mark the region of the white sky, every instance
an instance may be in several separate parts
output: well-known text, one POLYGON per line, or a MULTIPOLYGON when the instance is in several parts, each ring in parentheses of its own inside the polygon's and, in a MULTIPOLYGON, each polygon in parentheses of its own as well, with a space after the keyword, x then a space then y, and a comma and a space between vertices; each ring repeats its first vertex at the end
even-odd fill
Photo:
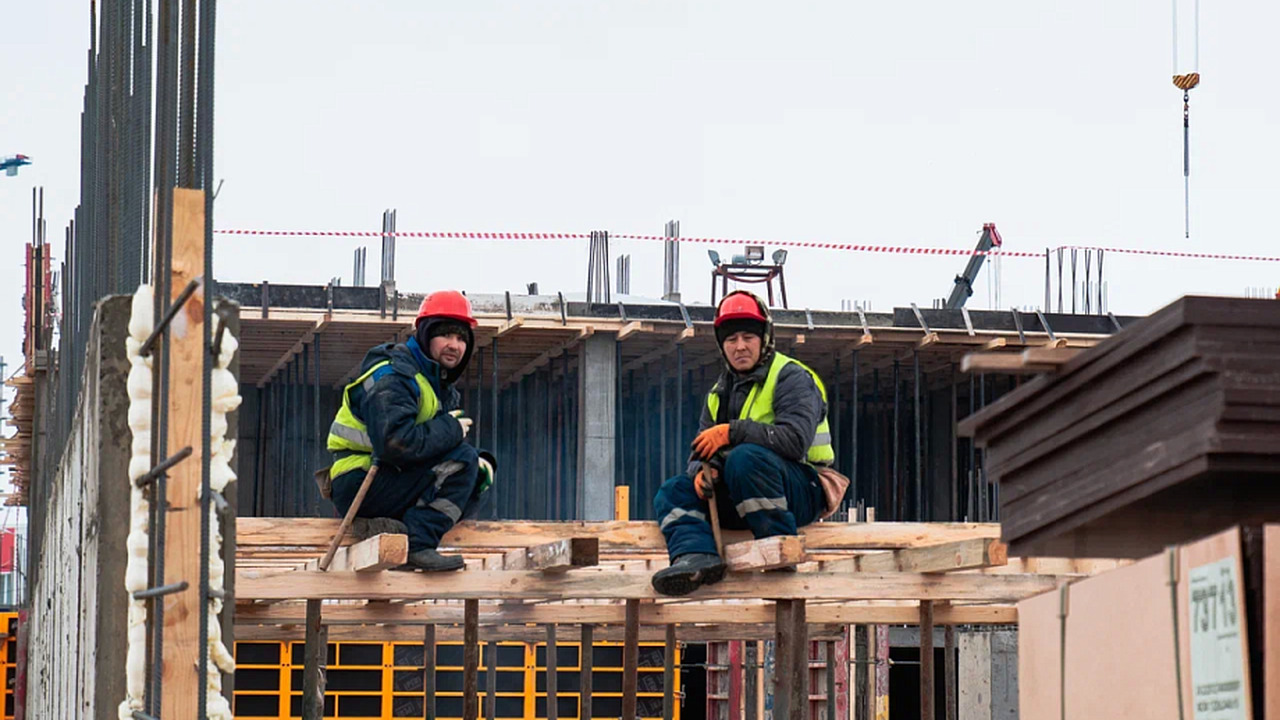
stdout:
MULTIPOLYGON (((1183 238, 1181 97, 1172 85, 1169 2, 983 0, 914 2, 389 2, 362 4, 291 0, 220 0, 218 19, 215 174, 226 181, 214 212, 218 228, 376 231, 384 208, 397 208, 400 230, 610 231, 659 234, 666 219, 679 219, 684 235, 972 248, 983 222, 996 222, 1009 249, 1034 250, 1065 244, 1276 255, 1273 204, 1280 188, 1280 95, 1273 91, 1280 4, 1202 2, 1199 68, 1205 79, 1192 97, 1192 238, 1183 238)), ((22 151, 36 160, 16 178, 0 177, 0 288, 0 351, 11 364, 20 356, 22 246, 30 237, 30 188, 42 184, 56 252, 78 197, 79 125, 88 42, 88 2, 51 1, 0 6, 0 156, 22 151)), ((414 292, 450 284, 474 292, 520 291, 535 280, 544 292, 581 291, 585 283, 586 244, 404 241, 397 260, 399 286, 414 292)), ((787 267, 792 307, 838 308, 841 298, 867 301, 882 310, 945 295, 966 260, 792 250, 787 267)), ((1186 293, 1243 294, 1247 287, 1280 285, 1276 263, 1212 262, 1108 255, 1105 267, 1113 312, 1145 314, 1186 293)), ((350 283, 353 247, 369 244, 369 279, 379 275, 377 241, 218 238, 215 269, 220 280, 320 283, 337 274, 350 283)), ((1043 302, 1043 261, 1004 260, 1002 308, 1043 302)), ((614 242, 613 251, 633 254, 632 293, 661 293, 661 246, 614 242)), ((709 265, 703 245, 683 246, 682 289, 687 300, 707 302, 709 265)), ((985 271, 970 307, 988 306, 985 271)))

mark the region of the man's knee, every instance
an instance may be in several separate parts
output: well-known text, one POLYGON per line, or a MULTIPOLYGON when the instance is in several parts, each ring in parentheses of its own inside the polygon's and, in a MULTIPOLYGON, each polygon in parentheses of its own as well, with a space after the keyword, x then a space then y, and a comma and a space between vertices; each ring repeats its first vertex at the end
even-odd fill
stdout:
POLYGON ((778 456, 763 446, 752 444, 743 444, 735 447, 727 453, 724 465, 726 481, 732 481, 737 478, 745 477, 759 470, 763 467, 771 467, 777 464, 778 456))
POLYGON ((693 482, 686 475, 680 474, 667 479, 660 487, 654 498, 654 512, 660 515, 663 511, 672 507, 684 505, 689 502, 691 496, 696 499, 696 492, 693 487, 693 482))

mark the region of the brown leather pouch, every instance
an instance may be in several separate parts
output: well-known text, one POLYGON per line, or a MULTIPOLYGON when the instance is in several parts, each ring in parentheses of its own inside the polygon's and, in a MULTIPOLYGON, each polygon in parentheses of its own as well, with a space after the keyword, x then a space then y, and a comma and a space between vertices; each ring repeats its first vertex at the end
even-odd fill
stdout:
POLYGON ((326 499, 330 499, 332 495, 332 479, 330 476, 330 468, 326 467, 318 470, 314 474, 314 479, 319 489, 321 497, 326 499))
POLYGON ((820 466, 816 468, 819 479, 819 483, 824 493, 826 507, 825 511, 820 517, 825 520, 840 508, 851 480, 833 468, 820 466))

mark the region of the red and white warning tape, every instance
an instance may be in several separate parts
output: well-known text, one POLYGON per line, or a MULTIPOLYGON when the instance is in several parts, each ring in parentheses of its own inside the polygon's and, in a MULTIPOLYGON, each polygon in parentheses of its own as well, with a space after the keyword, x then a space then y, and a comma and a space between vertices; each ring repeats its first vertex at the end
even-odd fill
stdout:
MULTIPOLYGON (((921 247, 785 240, 757 241, 729 238, 693 237, 668 238, 656 235, 622 234, 610 234, 610 239, 649 241, 676 240, 682 242, 702 244, 767 245, 774 247, 805 248, 858 252, 892 254, 958 256, 983 255, 1018 258, 1044 259, 1044 252, 997 249, 985 250, 932 247, 921 247)), ((403 238, 477 240, 568 240, 589 239, 590 233, 476 232, 403 231, 388 233, 378 231, 288 231, 245 229, 216 229, 214 234, 240 236, 375 238, 387 235, 403 238)), ((1264 256, 1108 247, 1069 245, 1051 250, 1091 250, 1112 253, 1192 259, 1263 262, 1280 262, 1280 256, 1264 256)))

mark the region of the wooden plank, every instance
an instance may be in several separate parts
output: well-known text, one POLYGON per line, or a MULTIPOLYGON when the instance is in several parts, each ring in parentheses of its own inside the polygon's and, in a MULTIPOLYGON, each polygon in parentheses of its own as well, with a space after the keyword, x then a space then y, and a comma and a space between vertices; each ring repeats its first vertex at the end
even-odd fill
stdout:
MULTIPOLYGON (((329 571, 373 572, 386 570, 407 564, 408 546, 407 534, 379 534, 348 546, 339 548, 333 558, 329 571)), ((320 558, 308 562, 303 569, 308 570, 318 570, 320 558)))
POLYGON ((463 649, 464 656, 463 671, 463 688, 464 720, 477 720, 479 714, 478 689, 478 669, 480 661, 480 650, 477 600, 466 600, 464 608, 465 613, 463 649))
MULTIPOLYGON (((464 610, 461 606, 438 604, 373 603, 365 605, 326 605, 324 619, 327 626, 380 623, 414 625, 435 623, 454 624, 464 622, 464 610)), ((772 622, 775 615, 772 603, 738 604, 684 602, 659 604, 643 603, 640 609, 642 625, 714 623, 719 624, 762 624, 772 622)), ((483 626, 509 624, 549 624, 568 618, 598 624, 623 624, 626 608, 619 604, 538 604, 508 603, 500 606, 483 605, 478 622, 483 626)), ((816 624, 849 624, 878 623, 902 625, 915 624, 918 620, 918 605, 916 601, 904 600, 855 605, 814 604, 807 609, 810 622, 816 624)), ((1016 608, 1010 605, 952 605, 936 607, 935 625, 969 625, 1012 624, 1017 622, 1016 608)), ((281 603, 263 604, 247 603, 236 606, 236 619, 240 626, 262 624, 294 625, 306 622, 302 603, 281 603)))
POLYGON ((622 704, 622 720, 636 720, 639 642, 640 625, 639 620, 639 600, 628 600, 626 604, 625 634, 623 651, 622 704))
POLYGON ((257 387, 261 389, 274 378, 281 368, 285 367, 292 359, 302 352, 303 348, 314 341, 316 335, 324 330, 331 321, 331 316, 326 316, 317 320, 314 326, 307 330, 293 346, 287 351, 263 374, 257 383, 257 387))
POLYGON ((983 341, 983 350, 996 350, 1005 347, 1007 343, 1007 339, 1004 337, 996 337, 983 341))
POLYGON ((792 635, 793 627, 792 618, 795 602, 790 600, 778 600, 776 604, 775 635, 774 641, 775 657, 773 716, 776 720, 792 720, 791 706, 794 695, 794 686, 798 680, 793 670, 796 639, 792 635))
POLYGON ((1070 361, 1080 354, 1085 349, 1067 347, 1064 340, 1060 338, 1056 342, 1060 344, 1028 348, 1022 351, 1021 357, 1025 363, 1060 366, 1070 361))
POLYGON ((934 683, 935 679, 934 664, 934 647, 933 643, 934 627, 933 617, 934 609, 934 603, 930 601, 921 601, 920 606, 920 714, 921 720, 931 720, 935 719, 934 702, 934 683))
POLYGON ((792 695, 788 713, 780 716, 787 717, 791 720, 809 720, 809 697, 810 681, 809 658, 810 637, 808 627, 806 600, 798 599, 791 602, 789 638, 792 645, 791 658, 791 673, 795 678, 792 684, 792 695))
MULTIPOLYGON (((467 521, 456 524, 442 539, 442 549, 469 549, 526 547, 573 537, 599 537, 602 550, 648 550, 665 553, 666 543, 655 521, 551 522, 529 521, 467 521)), ((1000 538, 1001 526, 997 523, 917 523, 907 522, 837 523, 821 522, 800 529, 808 551, 840 549, 893 549, 931 545, 972 538, 1000 538)), ((326 547, 341 522, 335 518, 276 518, 242 517, 237 519, 238 547, 243 550, 258 547, 326 547)), ((749 532, 728 530, 724 533, 726 544, 751 539, 749 532)))
POLYGON ((307 605, 307 617, 305 635, 302 706, 302 720, 324 720, 324 699, 325 681, 323 669, 327 655, 326 628, 322 625, 321 600, 308 600, 307 605))
MULTIPOLYGON (((417 626, 395 625, 366 625, 362 626, 325 626, 329 642, 387 642, 420 644, 422 640, 421 628, 417 626)), ((681 641, 692 643, 721 642, 735 640, 773 640, 773 623, 765 625, 753 624, 699 625, 681 630, 681 641)), ((545 631, 542 627, 513 625, 509 626, 479 626, 478 637, 481 642, 513 642, 533 644, 545 642, 545 631)), ((244 636, 238 638, 243 642, 300 641, 303 629, 297 626, 256 626, 240 626, 244 636)), ((621 645, 625 640, 625 626, 618 624, 609 626, 596 626, 594 632, 595 641, 621 645)), ((461 645, 465 639, 465 628, 457 625, 439 625, 437 629, 437 642, 461 645)), ((664 643, 664 631, 662 627, 641 625, 639 634, 640 642, 658 644, 664 643)), ((837 639, 842 629, 836 625, 812 625, 811 638, 815 640, 837 639)))
POLYGON ((1007 547, 995 538, 975 538, 929 546, 864 554, 852 558, 822 563, 823 571, 840 572, 904 572, 929 573, 1000 566, 1008 562, 1007 547))
POLYGON ((573 568, 595 566, 599 561, 599 539, 592 537, 570 538, 526 548, 520 548, 507 552, 503 559, 503 570, 513 570, 551 572, 563 572, 573 568))
POLYGON ((638 332, 649 332, 653 329, 651 324, 645 323, 638 321, 630 321, 617 330, 617 341, 624 341, 632 335, 638 332))
POLYGON ((615 486, 614 519, 618 521, 628 521, 630 518, 630 487, 626 484, 615 486))
POLYGON ((500 338, 515 330, 520 328, 524 325, 525 321, 524 317, 517 316, 510 320, 500 324, 493 333, 492 338, 500 338))
POLYGON ((726 563, 730 571, 741 572, 764 570, 793 566, 805 561, 806 556, 803 536, 775 536, 757 540, 729 544, 724 547, 726 563))
POLYGON ((970 373, 1033 374, 1049 372, 1057 369, 1057 364, 1029 362, 1019 353, 968 353, 962 359, 960 368, 961 372, 970 373))
MULTIPOLYGON (((170 470, 166 488, 167 506, 164 551, 165 584, 188 582, 187 589, 164 597, 162 690, 161 703, 165 717, 197 717, 199 690, 206 682, 198 673, 200 658, 206 652, 200 641, 200 619, 204 612, 200 595, 201 522, 200 497, 204 435, 202 417, 204 341, 204 286, 200 286, 174 318, 168 329, 169 375, 167 457, 190 445, 193 455, 170 470)), ((178 188, 173 193, 173 215, 170 288, 174 300, 190 282, 204 275, 205 237, 205 197, 203 191, 178 188)))
MULTIPOLYGON (((566 599, 660 599, 650 582, 650 572, 570 573, 555 575, 526 571, 470 571, 423 577, 419 574, 394 572, 372 573, 301 571, 267 574, 243 569, 237 571, 237 585, 241 599, 280 600, 307 599, 476 599, 487 598, 555 600, 566 599)), ((929 574, 907 573, 846 573, 812 572, 768 575, 730 574, 718 584, 699 588, 693 597, 704 599, 753 599, 765 594, 773 598, 827 600, 936 599, 941 600, 1012 601, 1054 588, 1055 578, 1031 575, 929 574)))

